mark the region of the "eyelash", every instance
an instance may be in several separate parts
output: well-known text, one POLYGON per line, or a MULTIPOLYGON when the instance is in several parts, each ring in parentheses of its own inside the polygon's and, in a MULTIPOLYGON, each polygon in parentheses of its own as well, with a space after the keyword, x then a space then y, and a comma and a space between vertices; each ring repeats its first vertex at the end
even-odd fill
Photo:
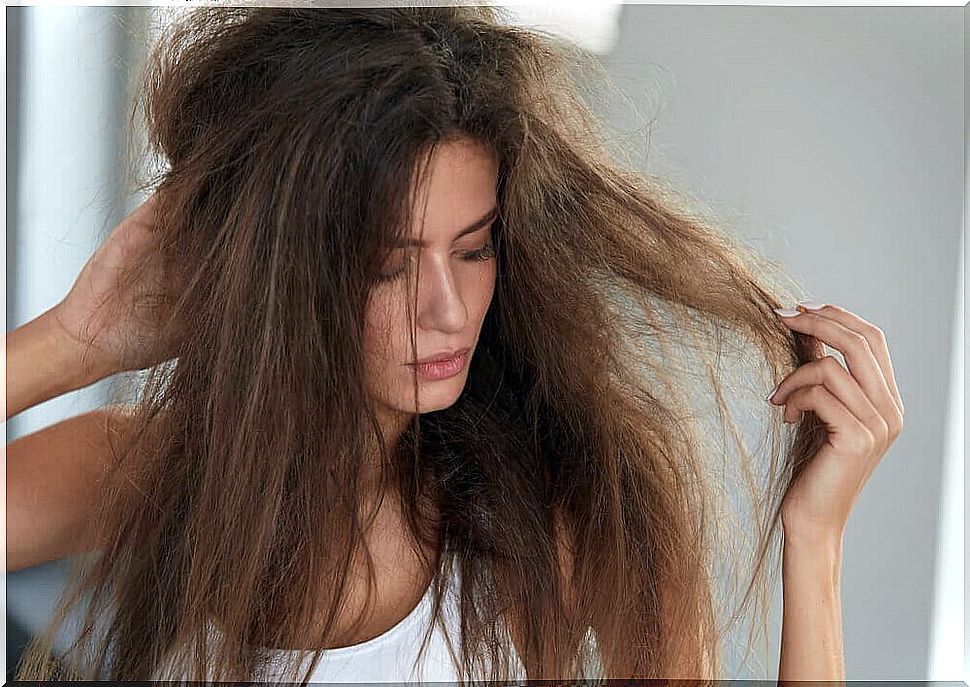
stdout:
MULTIPOLYGON (((479 249, 467 252, 462 256, 466 261, 480 262, 484 262, 495 257, 494 244, 491 241, 479 249)), ((404 274, 407 270, 407 265, 400 268, 393 273, 388 275, 380 274, 376 277, 378 282, 387 282, 396 279, 404 274)))

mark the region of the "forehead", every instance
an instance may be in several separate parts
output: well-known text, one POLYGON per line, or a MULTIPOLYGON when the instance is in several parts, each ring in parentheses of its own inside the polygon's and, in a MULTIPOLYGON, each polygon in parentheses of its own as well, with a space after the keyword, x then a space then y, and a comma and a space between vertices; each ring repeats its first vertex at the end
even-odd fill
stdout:
MULTIPOLYGON (((444 241, 455 240, 467 234, 471 234, 487 227, 499 214, 498 206, 494 206, 465 226, 453 231, 441 232, 444 241)), ((423 235, 413 234, 405 238, 396 238, 391 244, 396 247, 415 246, 424 247, 436 242, 436 236, 425 231, 423 235)))
POLYGON ((414 242, 423 237, 425 243, 451 240, 466 230, 472 231, 487 225, 494 217, 497 201, 496 192, 498 172, 498 162, 493 153, 476 141, 462 140, 439 144, 428 163, 412 211, 412 218, 407 238, 414 242))

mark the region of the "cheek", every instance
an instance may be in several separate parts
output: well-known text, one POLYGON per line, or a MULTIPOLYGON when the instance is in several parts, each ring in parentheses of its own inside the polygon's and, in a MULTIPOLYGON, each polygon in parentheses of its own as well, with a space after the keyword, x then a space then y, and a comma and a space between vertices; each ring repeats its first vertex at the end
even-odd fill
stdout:
POLYGON ((365 321, 364 334, 364 349, 369 355, 382 358, 387 356, 391 334, 394 330, 396 314, 390 304, 384 299, 375 299, 369 306, 365 321))
POLYGON ((496 270, 494 262, 490 262, 490 268, 482 279, 478 280, 474 287, 476 309, 480 316, 484 316, 494 296, 496 281, 496 270))

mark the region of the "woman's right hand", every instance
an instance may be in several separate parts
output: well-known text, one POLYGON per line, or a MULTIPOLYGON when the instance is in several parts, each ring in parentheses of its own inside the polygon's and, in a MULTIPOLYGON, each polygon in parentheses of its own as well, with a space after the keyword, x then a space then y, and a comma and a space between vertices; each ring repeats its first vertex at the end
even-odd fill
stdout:
POLYGON ((117 225, 84 266, 69 292, 49 313, 71 345, 76 345, 83 367, 96 378, 124 371, 142 369, 172 358, 172 341, 163 341, 161 336, 162 322, 169 315, 174 293, 172 279, 164 271, 157 247, 154 225, 158 196, 157 191, 117 225))

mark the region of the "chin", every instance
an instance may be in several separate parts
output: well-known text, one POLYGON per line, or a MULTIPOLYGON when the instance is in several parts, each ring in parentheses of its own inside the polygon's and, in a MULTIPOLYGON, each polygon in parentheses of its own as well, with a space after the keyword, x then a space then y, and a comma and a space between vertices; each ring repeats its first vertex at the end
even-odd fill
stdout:
MULTIPOLYGON (((424 381, 420 382, 418 387, 420 412, 425 413, 442 410, 454 404, 462 393, 465 381, 465 375, 459 375, 454 378, 431 382, 424 381)), ((415 412, 413 401, 413 396, 409 388, 398 407, 408 408, 407 412, 415 412)))

